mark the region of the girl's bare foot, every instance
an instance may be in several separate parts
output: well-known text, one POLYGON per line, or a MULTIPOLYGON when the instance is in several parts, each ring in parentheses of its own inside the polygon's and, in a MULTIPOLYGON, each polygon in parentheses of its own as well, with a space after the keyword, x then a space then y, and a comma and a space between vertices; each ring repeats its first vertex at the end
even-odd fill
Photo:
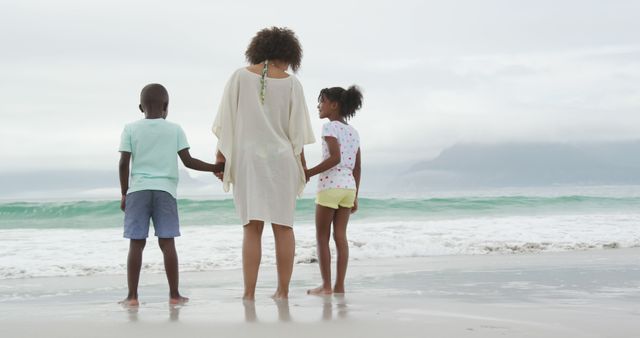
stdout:
POLYGON ((332 292, 331 288, 325 288, 321 286, 316 288, 307 290, 307 294, 310 295, 322 296, 327 295, 331 295, 333 291, 332 292))
POLYGON ((333 293, 336 294, 343 294, 345 293, 345 289, 344 286, 334 286, 333 293))
POLYGON ((126 298, 123 300, 118 302, 118 304, 119 304, 126 308, 138 307, 139 305, 139 301, 135 298, 126 298))
POLYGON ((170 305, 183 305, 189 301, 189 298, 181 296, 176 297, 178 298, 169 298, 171 299, 169 301, 170 305))

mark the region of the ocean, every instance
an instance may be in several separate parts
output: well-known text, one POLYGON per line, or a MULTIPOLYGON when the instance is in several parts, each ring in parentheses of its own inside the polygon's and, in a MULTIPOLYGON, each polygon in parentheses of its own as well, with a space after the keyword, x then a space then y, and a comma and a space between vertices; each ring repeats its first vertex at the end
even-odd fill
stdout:
MULTIPOLYGON (((576 250, 606 250, 640 246, 640 187, 607 187, 600 189, 562 189, 468 192, 415 197, 410 195, 361 197, 359 211, 353 215, 348 228, 351 260, 442 255, 465 255, 510 254, 576 250)), ((128 241, 122 238, 123 213, 119 209, 119 200, 96 200, 80 201, 67 200, 63 201, 0 201, 0 279, 60 276, 79 276, 99 274, 125 274, 128 241)), ((182 236, 176 239, 181 271, 202 271, 240 268, 242 231, 231 199, 199 199, 178 200, 182 236)), ((297 264, 316 264, 314 218, 315 206, 312 197, 298 200, 295 227, 297 264)), ((151 229, 142 267, 146 272, 163 272, 162 258, 151 229)), ((275 265, 273 236, 269 227, 265 227, 263 238, 263 264, 275 265)))

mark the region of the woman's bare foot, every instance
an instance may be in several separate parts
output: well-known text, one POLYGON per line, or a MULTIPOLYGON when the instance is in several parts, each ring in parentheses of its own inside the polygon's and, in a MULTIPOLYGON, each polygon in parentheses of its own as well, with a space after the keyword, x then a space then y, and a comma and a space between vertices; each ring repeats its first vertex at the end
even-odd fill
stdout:
POLYGON ((325 288, 321 286, 316 288, 307 290, 307 294, 310 295, 322 296, 327 295, 331 295, 333 291, 332 292, 331 288, 325 288))
POLYGON ((170 298, 169 302, 171 306, 172 305, 182 305, 186 304, 189 300, 189 298, 181 296, 176 297, 178 298, 170 298))
POLYGON ((288 298, 288 293, 280 291, 276 291, 271 297, 272 299, 276 301, 283 300, 287 300, 288 298))
POLYGON ((126 298, 123 300, 118 302, 118 304, 122 305, 123 307, 128 308, 139 307, 139 301, 136 299, 138 298, 126 298))
POLYGON ((243 303, 244 308, 245 312, 245 321, 250 322, 256 322, 257 320, 257 316, 255 306, 255 302, 256 301, 252 300, 243 299, 242 303, 243 303))
POLYGON ((345 289, 344 286, 334 286, 333 293, 336 294, 343 294, 345 293, 345 289))
POLYGON ((275 299, 274 297, 274 303, 275 301, 277 307, 279 320, 285 322, 291 321, 291 315, 290 315, 288 299, 275 299))

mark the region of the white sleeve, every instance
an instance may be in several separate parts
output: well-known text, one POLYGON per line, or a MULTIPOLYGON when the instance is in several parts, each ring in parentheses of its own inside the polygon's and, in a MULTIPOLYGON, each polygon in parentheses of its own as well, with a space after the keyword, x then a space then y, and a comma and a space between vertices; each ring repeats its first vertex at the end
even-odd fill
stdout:
POLYGON ((236 71, 228 81, 225 87, 215 120, 212 127, 212 131, 218 139, 217 148, 225 157, 226 160, 223 178, 223 188, 226 193, 230 190, 230 185, 233 181, 232 173, 232 163, 235 120, 238 107, 239 81, 236 71))
POLYGON ((302 151, 304 145, 315 143, 315 139, 311 124, 309 113, 302 86, 298 80, 294 78, 291 99, 288 134, 289 138, 294 150, 294 155, 299 155, 302 151))

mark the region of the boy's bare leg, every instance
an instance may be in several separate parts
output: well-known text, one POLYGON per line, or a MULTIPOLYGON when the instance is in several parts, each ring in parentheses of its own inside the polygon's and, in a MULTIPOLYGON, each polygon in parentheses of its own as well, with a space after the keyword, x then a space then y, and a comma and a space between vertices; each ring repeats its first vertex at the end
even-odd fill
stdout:
POLYGON ((344 293, 345 291, 344 283, 345 279, 349 256, 349 250, 346 229, 347 231, 347 226, 351 212, 351 208, 344 208, 340 207, 336 212, 333 220, 334 230, 334 240, 336 245, 337 257, 336 279, 333 291, 335 293, 344 293))
POLYGON ((244 231, 242 255, 243 268, 244 290, 243 300, 247 301, 251 301, 255 300, 255 292, 261 258, 261 238, 264 225, 264 221, 251 220, 248 224, 244 226, 244 231))
POLYGON ((333 220, 335 212, 335 209, 330 208, 319 205, 316 205, 316 230, 317 252, 322 282, 322 286, 312 289, 307 290, 307 294, 316 295, 327 295, 332 293, 331 282, 331 256, 329 244, 331 228, 331 224, 333 220))
POLYGON ((128 296, 123 300, 119 302, 121 304, 125 306, 139 306, 138 295, 138 286, 141 269, 143 250, 146 243, 145 239, 138 240, 134 239, 131 239, 127 260, 127 272, 128 292, 128 296))
POLYGON ((177 305, 186 303, 189 299, 180 295, 179 290, 179 274, 177 253, 175 247, 175 243, 173 238, 159 238, 158 241, 160 248, 163 254, 165 270, 170 290, 170 304, 177 305))
POLYGON ((295 251, 295 239, 293 230, 291 227, 277 224, 272 224, 272 227, 275 239, 276 258, 278 278, 278 287, 272 298, 276 300, 283 300, 288 299, 289 285, 292 274, 295 251))

